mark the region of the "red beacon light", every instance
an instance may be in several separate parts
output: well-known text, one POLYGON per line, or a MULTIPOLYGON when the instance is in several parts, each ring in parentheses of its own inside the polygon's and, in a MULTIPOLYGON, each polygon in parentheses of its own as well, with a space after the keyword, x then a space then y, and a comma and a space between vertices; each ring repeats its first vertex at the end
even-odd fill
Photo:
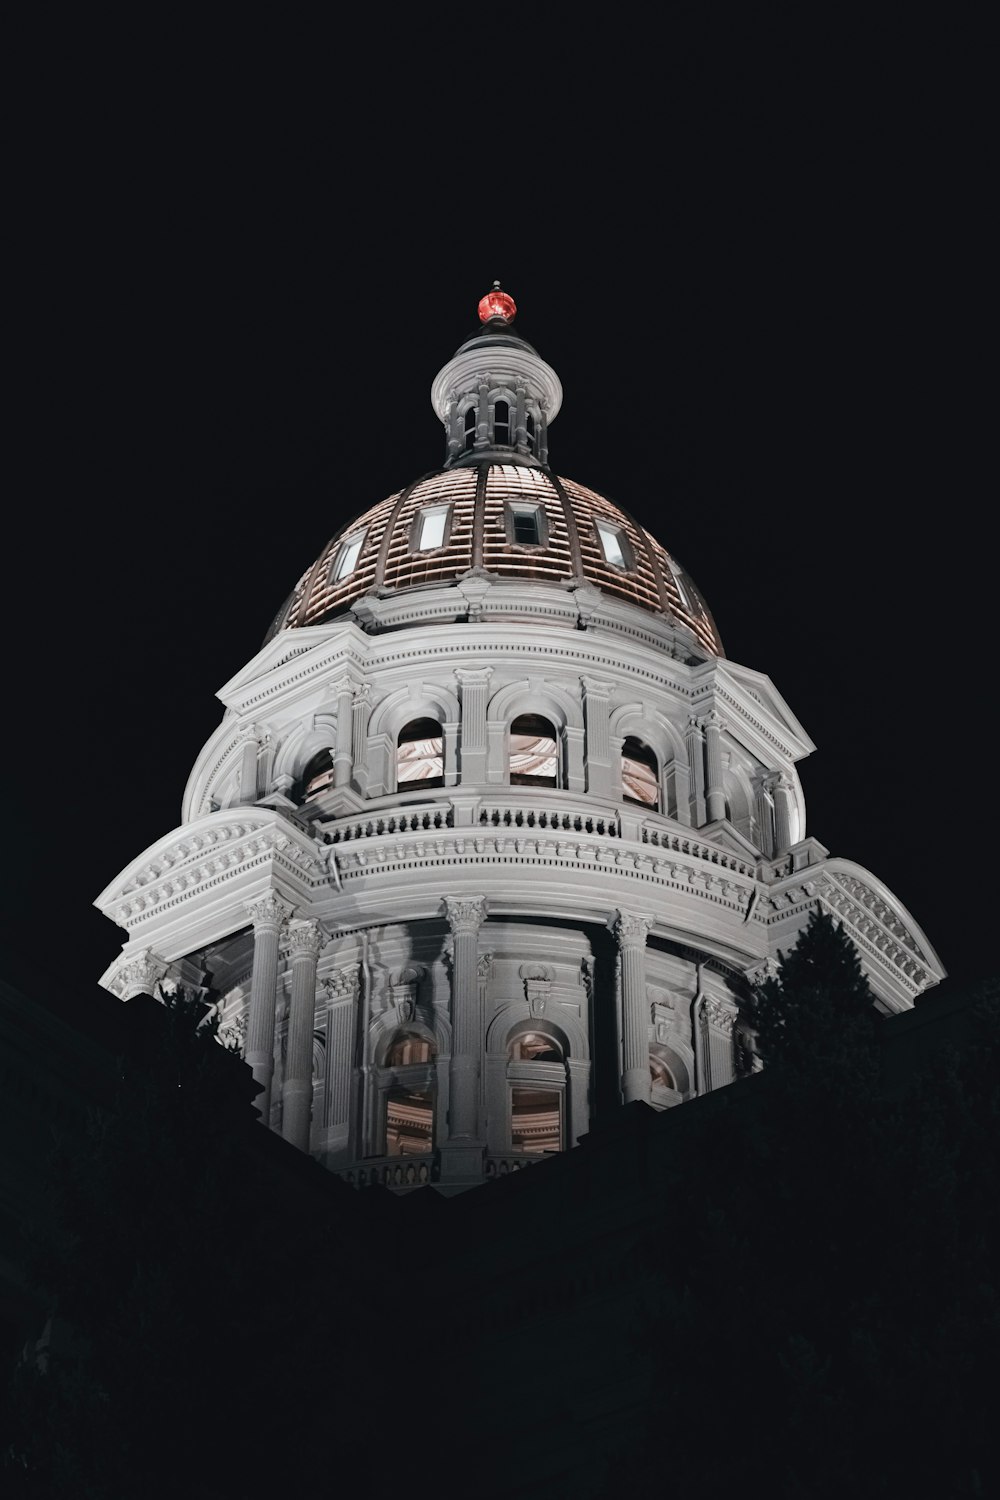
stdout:
POLYGON ((491 290, 480 301, 478 305, 478 314, 481 322, 485 323, 493 319, 499 319, 506 323, 511 323, 517 311, 513 298, 501 291, 499 281, 495 281, 491 290))

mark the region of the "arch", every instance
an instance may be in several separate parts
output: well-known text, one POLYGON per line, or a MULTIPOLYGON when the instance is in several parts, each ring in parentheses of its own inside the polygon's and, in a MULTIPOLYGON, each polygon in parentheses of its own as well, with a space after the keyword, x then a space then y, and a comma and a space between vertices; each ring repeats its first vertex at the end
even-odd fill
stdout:
POLYGON ((294 782, 301 780, 307 763, 323 750, 329 750, 332 755, 336 748, 337 722, 336 712, 325 712, 314 716, 311 720, 297 725, 282 739, 277 749, 272 769, 272 782, 283 776, 294 782))
POLYGON ((668 718, 656 711, 650 712, 646 706, 636 701, 619 707, 612 712, 609 721, 609 729, 612 736, 621 739, 633 736, 645 742, 656 754, 662 767, 671 761, 675 761, 688 768, 687 748, 683 736, 668 718))
POLYGON ((662 794, 661 769, 660 762, 655 752, 640 738, 628 735, 622 743, 622 778, 624 799, 657 812, 661 810, 662 794))
POLYGON ((754 842, 754 797, 749 777, 742 767, 731 765, 723 774, 723 786, 727 810, 726 814, 731 824, 750 842, 754 842))
POLYGON ((547 717, 531 714, 517 716, 509 725, 507 765, 510 784, 557 787, 563 782, 560 732, 547 717))
POLYGON ((683 1098, 687 1097, 691 1089, 691 1069, 681 1050, 670 1042, 655 1041, 650 1043, 649 1052, 651 1067, 654 1061, 666 1069, 671 1077, 674 1090, 683 1098))
POLYGON ((507 1002, 497 1013, 486 1030, 486 1050, 488 1055, 506 1057, 510 1043, 518 1030, 532 1030, 551 1037, 562 1047, 565 1060, 589 1060, 589 1043, 586 1025, 570 1013, 560 1014, 558 1024, 532 1014, 525 999, 507 1002))
POLYGON ((395 758, 395 780, 397 789, 403 786, 427 790, 445 786, 443 726, 437 718, 420 717, 408 721, 400 730, 396 739, 395 758))
POLYGON ((537 714, 551 720, 557 729, 574 728, 582 730, 584 726, 582 705, 579 698, 557 684, 536 679, 522 679, 498 689, 488 703, 487 720, 508 725, 517 716, 523 714, 537 714))
POLYGON ((442 724, 457 724, 460 719, 460 709, 457 695, 442 684, 422 682, 397 689, 384 697, 373 707, 369 722, 369 737, 386 735, 395 742, 400 731, 407 722, 421 717, 435 719, 442 724))

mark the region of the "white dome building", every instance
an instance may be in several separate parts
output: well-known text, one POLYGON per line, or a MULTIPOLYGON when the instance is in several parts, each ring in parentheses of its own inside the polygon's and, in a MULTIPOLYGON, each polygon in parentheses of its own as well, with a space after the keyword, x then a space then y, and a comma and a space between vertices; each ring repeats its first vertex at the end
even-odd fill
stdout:
POLYGON ((789 947, 814 906, 834 912, 854 940, 880 1008, 897 1012, 944 975, 939 960, 908 912, 877 878, 808 837, 797 765, 815 746, 766 675, 728 661, 704 599, 677 560, 615 503, 548 468, 548 429, 562 403, 558 376, 512 328, 514 303, 497 288, 480 303, 481 327, 433 380, 432 403, 447 432, 447 463, 368 509, 333 538, 284 604, 262 649, 219 693, 226 714, 192 769, 179 827, 134 859, 96 902, 129 936, 102 983, 124 1001, 166 979, 212 989, 260 1084, 263 1122, 349 1180, 460 1189, 566 1149, 625 1100, 666 1108, 726 1084, 749 1062, 739 1040, 738 996, 789 947))

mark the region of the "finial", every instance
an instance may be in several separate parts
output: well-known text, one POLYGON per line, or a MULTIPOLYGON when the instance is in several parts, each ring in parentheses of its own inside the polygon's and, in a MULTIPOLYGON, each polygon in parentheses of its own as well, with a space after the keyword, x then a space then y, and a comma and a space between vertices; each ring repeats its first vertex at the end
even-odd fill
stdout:
POLYGON ((491 291, 482 298, 478 305, 478 314, 482 323, 497 319, 506 324, 512 322, 517 310, 513 298, 501 291, 499 280, 495 280, 491 291))

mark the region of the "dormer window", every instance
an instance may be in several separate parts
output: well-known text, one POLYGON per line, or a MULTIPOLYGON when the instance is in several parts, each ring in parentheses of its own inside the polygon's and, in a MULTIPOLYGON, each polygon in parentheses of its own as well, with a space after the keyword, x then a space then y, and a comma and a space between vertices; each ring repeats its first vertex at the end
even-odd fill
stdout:
POLYGON ((365 532, 360 532, 345 540, 341 545, 336 555, 331 572, 331 582, 338 583, 349 577, 355 570, 360 552, 365 538, 365 532))
POLYGON ((450 506, 436 506, 423 509, 419 512, 415 529, 413 544, 413 551, 429 551, 438 549, 444 546, 447 538, 450 510, 450 506))
POLYGON ((527 547, 537 547, 546 546, 548 539, 547 515, 543 506, 527 502, 508 502, 505 508, 505 520, 508 544, 527 547))
POLYGON ((595 519, 594 524, 605 560, 613 567, 623 571, 630 571, 634 565, 630 544, 622 529, 608 522, 595 519))

